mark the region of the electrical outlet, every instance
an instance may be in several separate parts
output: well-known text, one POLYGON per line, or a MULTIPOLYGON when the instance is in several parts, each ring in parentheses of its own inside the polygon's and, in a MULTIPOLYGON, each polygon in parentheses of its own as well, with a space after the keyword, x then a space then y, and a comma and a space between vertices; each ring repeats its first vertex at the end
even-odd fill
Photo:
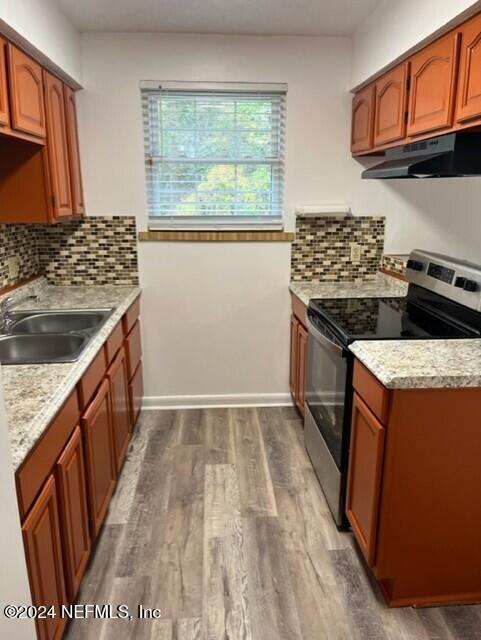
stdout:
POLYGON ((355 263, 359 263, 361 260, 361 245, 357 243, 350 243, 351 253, 351 262, 355 263))
POLYGON ((8 258, 8 265, 9 277, 10 279, 14 279, 18 278, 19 274, 19 257, 17 256, 12 256, 8 258))

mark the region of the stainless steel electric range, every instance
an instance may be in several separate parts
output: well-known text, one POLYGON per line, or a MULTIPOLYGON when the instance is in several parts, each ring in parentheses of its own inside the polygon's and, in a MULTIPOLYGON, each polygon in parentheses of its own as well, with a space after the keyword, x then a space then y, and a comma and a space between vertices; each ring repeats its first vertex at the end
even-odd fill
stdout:
POLYGON ((341 528, 347 525, 345 514, 346 477, 348 465, 351 415, 353 391, 352 380, 354 358, 348 347, 353 341, 376 339, 428 339, 473 338, 481 336, 481 266, 421 250, 416 250, 411 253, 406 272, 409 283, 407 297, 397 298, 311 299, 307 312, 309 333, 308 340, 306 404, 305 421, 305 445, 336 523, 341 528))

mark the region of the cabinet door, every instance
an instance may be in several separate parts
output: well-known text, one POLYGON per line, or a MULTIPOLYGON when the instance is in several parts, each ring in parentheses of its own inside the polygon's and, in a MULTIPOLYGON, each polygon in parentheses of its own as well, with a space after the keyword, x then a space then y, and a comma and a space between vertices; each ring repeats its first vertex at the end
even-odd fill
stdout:
POLYGON ((461 45, 460 62, 458 78, 458 95, 456 117, 457 122, 462 123, 470 119, 481 117, 481 14, 464 24, 461 31, 461 36, 462 40, 461 45))
POLYGON ((347 508, 347 515, 356 537, 369 564, 374 566, 376 546, 377 524, 382 473, 385 429, 358 395, 354 393, 348 479, 347 508))
POLYGON ((138 320, 130 332, 125 341, 127 360, 128 379, 131 379, 138 366, 142 356, 141 336, 140 327, 140 321, 138 320))
POLYGON ((72 192, 73 214, 80 215, 85 212, 81 171, 77 118, 75 92, 64 84, 64 95, 68 145, 70 173, 72 192))
POLYGON ((297 402, 298 376, 298 332, 299 322, 293 314, 291 315, 290 360, 290 386, 291 394, 295 402, 297 402))
POLYGON ((141 409, 143 396, 143 377, 142 362, 140 362, 136 371, 132 379, 129 384, 129 391, 130 413, 132 430, 135 426, 139 417, 141 409))
POLYGON ((41 66, 10 43, 7 47, 9 67, 9 80, 11 115, 11 124, 12 128, 41 137, 45 137, 46 131, 43 85, 42 70, 41 66))
POLYGON ((81 430, 77 426, 57 463, 57 477, 59 488, 59 506, 66 574, 66 583, 69 602, 73 602, 78 592, 79 586, 86 567, 90 551, 90 541, 88 521, 88 511, 86 493, 86 480, 84 468, 81 430))
POLYGON ((66 603, 66 599, 64 579, 64 570, 59 525, 59 519, 56 495, 56 487, 54 477, 50 475, 22 527, 33 602, 34 606, 56 606, 56 618, 39 619, 36 621, 38 638, 42 640, 56 640, 61 637, 66 621, 59 616, 59 606, 66 603))
POLYGON ((49 169, 53 209, 55 218, 70 217, 73 212, 68 145, 63 89, 63 83, 50 74, 45 73, 46 101, 47 129, 47 147, 49 163, 49 169))
POLYGON ((457 56, 459 40, 459 34, 451 33, 436 41, 419 52, 410 59, 411 67, 411 85, 407 133, 409 136, 423 134, 433 131, 451 127, 453 122, 453 114, 456 88, 457 56))
POLYGON ((351 150, 353 153, 367 151, 372 148, 373 138, 374 102, 375 88, 372 84, 354 95, 352 106, 351 150))
POLYGON ((0 126, 8 126, 10 123, 8 96, 7 73, 6 68, 6 42, 0 38, 0 126))
POLYGON ((307 345, 307 330, 299 323, 297 355, 298 362, 297 383, 297 405, 300 411, 304 416, 304 405, 306 397, 306 367, 307 345))
POLYGON ((119 471, 125 458, 130 438, 130 432, 129 395, 127 374, 127 370, 125 350, 122 347, 107 373, 110 385, 110 392, 112 408, 112 418, 116 467, 119 471))
POLYGON ((405 116, 407 105, 407 93, 408 63, 403 63, 390 71, 376 81, 375 90, 376 94, 375 101, 374 132, 374 146, 380 146, 403 139, 406 134, 406 121, 405 116))
POLYGON ((104 380, 94 398, 81 419, 82 428, 85 444, 85 454, 87 473, 87 493, 89 508, 91 536, 93 541, 96 538, 107 511, 108 505, 114 489, 116 476, 112 430, 111 407, 108 381, 104 380))

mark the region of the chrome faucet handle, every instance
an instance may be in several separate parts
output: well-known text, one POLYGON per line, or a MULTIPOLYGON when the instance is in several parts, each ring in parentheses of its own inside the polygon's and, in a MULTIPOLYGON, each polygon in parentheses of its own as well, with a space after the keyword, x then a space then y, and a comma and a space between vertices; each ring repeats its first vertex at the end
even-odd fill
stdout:
POLYGON ((12 296, 9 296, 1 300, 0 301, 0 333, 8 333, 12 322, 9 311, 15 306, 21 304, 27 300, 32 299, 32 300, 37 299, 38 296, 34 295, 28 295, 21 298, 17 299, 12 296))
POLYGON ((13 297, 12 296, 8 296, 0 301, 0 310, 4 311, 5 312, 6 311, 14 305, 15 301, 13 297))

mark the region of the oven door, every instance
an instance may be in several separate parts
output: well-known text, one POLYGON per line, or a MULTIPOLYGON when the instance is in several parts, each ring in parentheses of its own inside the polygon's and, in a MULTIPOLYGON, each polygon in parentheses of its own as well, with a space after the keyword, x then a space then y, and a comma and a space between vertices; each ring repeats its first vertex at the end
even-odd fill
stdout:
POLYGON ((352 399, 352 358, 349 353, 328 329, 308 315, 308 326, 307 385, 304 438, 306 448, 334 519, 340 530, 348 527, 345 515, 346 483, 349 444, 350 418, 352 399))
POLYGON ((350 381, 352 377, 352 359, 348 350, 328 327, 311 314, 308 314, 308 325, 307 388, 306 397, 307 405, 328 450, 339 471, 344 471, 347 463, 347 455, 349 431, 350 407, 352 400, 350 390, 350 381))

